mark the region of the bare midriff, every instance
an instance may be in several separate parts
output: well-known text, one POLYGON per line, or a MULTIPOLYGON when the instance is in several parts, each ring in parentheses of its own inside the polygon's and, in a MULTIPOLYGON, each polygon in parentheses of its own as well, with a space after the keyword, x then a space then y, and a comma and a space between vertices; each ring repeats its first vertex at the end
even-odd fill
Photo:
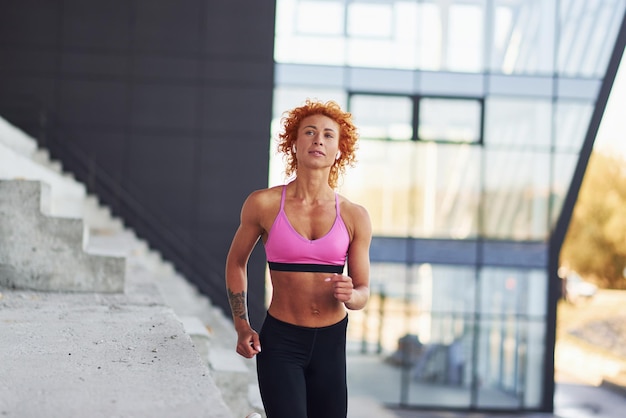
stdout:
POLYGON ((271 276, 273 291, 271 302, 268 311, 273 317, 287 323, 307 327, 322 327, 336 324, 346 317, 346 307, 333 296, 333 283, 324 280, 329 277, 333 277, 332 273, 295 272, 271 271, 271 276))

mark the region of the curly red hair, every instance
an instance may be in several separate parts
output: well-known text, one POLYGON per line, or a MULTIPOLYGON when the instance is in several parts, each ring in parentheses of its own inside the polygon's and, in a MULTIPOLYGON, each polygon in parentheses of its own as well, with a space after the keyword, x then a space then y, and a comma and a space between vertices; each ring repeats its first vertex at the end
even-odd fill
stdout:
POLYGON ((307 99, 303 105, 285 112, 281 120, 282 130, 278 136, 278 151, 282 153, 286 164, 285 173, 288 177, 297 172, 297 161, 294 146, 301 121, 308 116, 320 114, 333 119, 339 126, 339 155, 332 166, 328 178, 328 183, 333 189, 337 187, 339 176, 344 174, 347 167, 352 166, 356 163, 355 153, 359 136, 356 128, 352 121, 352 115, 348 112, 344 112, 336 102, 332 101, 323 102, 315 100, 307 99))

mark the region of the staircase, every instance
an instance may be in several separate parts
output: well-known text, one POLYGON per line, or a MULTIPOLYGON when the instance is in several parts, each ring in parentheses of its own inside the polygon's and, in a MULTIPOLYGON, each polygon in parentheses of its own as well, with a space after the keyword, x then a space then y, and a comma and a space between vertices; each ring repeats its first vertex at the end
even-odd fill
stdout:
POLYGON ((83 243, 88 234, 81 219, 60 218, 47 216, 49 204, 48 199, 50 192, 47 184, 36 181, 26 181, 22 180, 8 181, 0 180, 0 251, 0 286, 41 291, 63 291, 124 292, 125 261, 123 257, 90 254, 83 249, 83 243))
POLYGON ((4 382, 16 382, 11 385, 0 383, 0 415, 17 416, 100 416, 163 416, 243 417, 254 410, 264 416, 257 387, 254 361, 241 358, 235 352, 236 335, 228 318, 145 242, 140 239, 70 175, 27 135, 0 117, 0 324, 5 324, 0 350, 0 370, 4 382), (24 332, 40 337, 38 346, 61 358, 45 360, 23 338, 24 332), (84 369, 88 363, 108 365, 97 367, 99 377, 84 369), (80 352, 80 362, 67 362, 68 358, 80 352), (14 366, 30 362, 37 365, 37 369, 14 366), (77 395, 86 396, 90 401, 77 402, 77 395), (144 367, 158 361, 159 368, 144 367), (139 375, 131 373, 133 368, 141 369, 139 375))

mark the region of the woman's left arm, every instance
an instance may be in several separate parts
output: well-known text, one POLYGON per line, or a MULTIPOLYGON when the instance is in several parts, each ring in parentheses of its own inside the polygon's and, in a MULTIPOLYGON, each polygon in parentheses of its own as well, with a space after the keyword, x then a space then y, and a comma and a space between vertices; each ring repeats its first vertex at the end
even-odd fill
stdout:
POLYGON ((345 302, 345 306, 351 310, 359 310, 364 308, 369 298, 370 266, 370 259, 369 254, 372 235, 372 230, 370 218, 366 209, 359 205, 353 205, 351 212, 351 222, 353 230, 353 237, 348 252, 348 275, 352 280, 353 290, 349 299, 345 302))

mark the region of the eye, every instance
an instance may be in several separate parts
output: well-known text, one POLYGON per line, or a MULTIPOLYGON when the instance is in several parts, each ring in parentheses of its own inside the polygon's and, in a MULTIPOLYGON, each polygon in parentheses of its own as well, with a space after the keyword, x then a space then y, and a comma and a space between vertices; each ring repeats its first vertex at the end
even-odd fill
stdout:
POLYGON ((306 132, 305 130, 305 135, 314 135, 315 133, 315 131, 311 130, 307 130, 306 132))

